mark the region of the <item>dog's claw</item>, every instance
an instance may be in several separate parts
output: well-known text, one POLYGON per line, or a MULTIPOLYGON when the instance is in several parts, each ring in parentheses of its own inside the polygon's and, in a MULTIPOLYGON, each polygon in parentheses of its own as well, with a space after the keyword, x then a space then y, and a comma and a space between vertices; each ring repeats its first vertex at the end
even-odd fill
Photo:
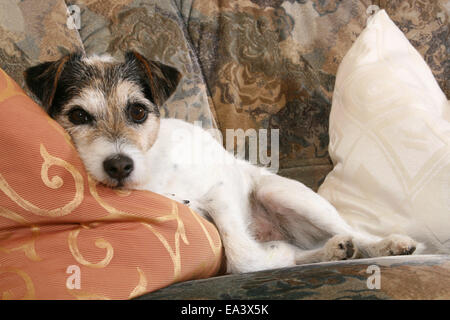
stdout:
POLYGON ((325 250, 324 261, 328 261, 345 260, 355 257, 356 249, 353 243, 352 237, 340 235, 336 235, 328 241, 325 245, 324 250, 325 250))
POLYGON ((378 256, 389 256, 406 255, 410 255, 414 253, 416 249, 417 245, 415 241, 410 238, 410 237, 402 235, 392 235, 380 241, 378 248, 379 252, 378 256))

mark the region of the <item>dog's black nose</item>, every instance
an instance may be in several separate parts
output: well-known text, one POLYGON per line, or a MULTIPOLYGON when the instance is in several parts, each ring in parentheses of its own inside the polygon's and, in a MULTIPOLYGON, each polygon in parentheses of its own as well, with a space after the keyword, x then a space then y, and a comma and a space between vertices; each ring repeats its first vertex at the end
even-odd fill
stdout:
POLYGON ((108 176, 119 181, 123 180, 130 175, 134 168, 133 160, 126 156, 120 154, 107 159, 103 163, 104 169, 108 176))

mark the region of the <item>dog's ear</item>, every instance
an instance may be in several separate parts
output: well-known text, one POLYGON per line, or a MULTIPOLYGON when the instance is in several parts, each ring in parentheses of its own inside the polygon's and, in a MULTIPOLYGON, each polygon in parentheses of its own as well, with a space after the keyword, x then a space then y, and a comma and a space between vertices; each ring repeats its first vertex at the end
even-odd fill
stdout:
POLYGON ((133 51, 130 51, 125 54, 126 65, 135 65, 141 72, 145 78, 146 92, 145 93, 148 99, 154 102, 158 106, 162 106, 167 99, 173 94, 182 76, 178 70, 174 68, 155 61, 150 61, 137 52, 133 51))
POLYGON ((24 72, 24 76, 27 86, 34 95, 41 101, 42 105, 47 112, 49 112, 53 103, 59 80, 67 63, 75 58, 80 58, 82 53, 74 53, 76 54, 67 55, 56 61, 43 63, 29 68, 24 72))

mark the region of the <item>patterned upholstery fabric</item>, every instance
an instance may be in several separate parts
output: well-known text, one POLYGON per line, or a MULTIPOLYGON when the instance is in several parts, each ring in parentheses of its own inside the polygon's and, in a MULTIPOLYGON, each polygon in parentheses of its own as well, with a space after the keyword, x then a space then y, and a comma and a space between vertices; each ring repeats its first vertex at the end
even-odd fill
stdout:
POLYGON ((18 83, 23 87, 24 86, 23 71, 28 67, 44 61, 55 60, 67 53, 77 50, 82 50, 83 48, 78 32, 74 29, 69 29, 66 24, 67 18, 66 12, 67 8, 64 0, 56 0, 52 1, 40 0, 33 0, 15 1, 0 1, 0 67, 4 70, 18 83))
POLYGON ((327 153, 328 139, 328 118, 336 71, 343 57, 365 25, 367 7, 373 3, 385 8, 430 65, 437 79, 448 96, 450 92, 449 84, 445 77, 445 70, 449 71, 449 62, 447 58, 448 42, 448 7, 443 6, 445 1, 428 1, 425 6, 422 1, 305 1, 279 0, 213 1, 193 0, 190 10, 182 10, 193 45, 196 49, 209 87, 216 111, 219 126, 222 131, 229 128, 259 128, 280 129, 280 173, 300 180, 315 189, 332 166, 327 153))
POLYGON ((79 47, 90 54, 107 52, 119 58, 126 49, 137 49, 148 57, 162 61, 182 70, 185 76, 175 95, 163 108, 163 115, 184 119, 191 122, 200 121, 204 127, 218 127, 224 133, 226 129, 280 129, 280 174, 300 180, 315 190, 332 167, 328 154, 328 119, 336 71, 342 58, 365 25, 367 8, 373 4, 385 9, 428 63, 445 94, 449 95, 450 85, 444 74, 449 72, 448 49, 448 7, 445 0, 438 0, 425 3, 419 0, 395 1, 373 0, 326 0, 238 0, 225 1, 209 0, 122 0, 118 1, 76 0, 38 1, 5 1, 0 4, 0 66, 19 83, 23 85, 21 72, 28 66, 37 62, 56 58, 79 47), (77 5, 81 12, 80 30, 70 29, 67 24, 66 6, 77 5))
POLYGON ((267 299, 274 300, 278 299, 287 300, 319 300, 338 299, 353 300, 374 299, 378 300, 393 299, 405 300, 410 299, 450 299, 450 256, 429 255, 427 256, 389 257, 313 264, 288 268, 236 275, 227 275, 203 280, 189 281, 171 286, 137 298, 143 300, 190 299, 197 300, 216 299, 239 300, 251 299, 260 300, 267 299))
POLYGON ((164 105, 161 111, 163 116, 183 119, 190 122, 201 121, 201 125, 205 128, 216 128, 215 120, 212 113, 214 109, 210 104, 205 83, 202 76, 201 68, 188 40, 189 38, 176 6, 172 1, 134 0, 106 1, 93 0, 77 0, 70 3, 81 7, 81 23, 80 36, 87 54, 101 53, 106 52, 120 59, 124 51, 133 49, 140 52, 149 59, 156 60, 175 67, 183 74, 182 80, 171 100, 164 105))

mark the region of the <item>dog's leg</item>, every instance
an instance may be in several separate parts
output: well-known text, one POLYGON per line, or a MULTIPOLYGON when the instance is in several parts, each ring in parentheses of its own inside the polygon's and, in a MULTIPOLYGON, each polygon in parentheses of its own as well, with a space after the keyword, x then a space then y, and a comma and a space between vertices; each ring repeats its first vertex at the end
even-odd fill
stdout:
POLYGON ((278 248, 284 248, 288 247, 295 252, 295 264, 304 264, 328 261, 333 261, 350 259, 355 257, 356 253, 353 243, 353 240, 351 236, 337 235, 327 241, 325 245, 319 249, 303 250, 298 247, 283 241, 271 241, 263 243, 264 247, 273 249, 278 248))
POLYGON ((410 254, 414 252, 416 244, 411 238, 401 235, 392 235, 384 239, 356 231, 346 223, 331 204, 319 195, 297 181, 270 174, 262 174, 255 179, 256 183, 254 195, 256 199, 280 224, 292 239, 292 242, 301 248, 308 249, 315 249, 317 245, 330 239, 322 249, 329 253, 313 252, 297 259, 298 262, 308 261, 309 256, 315 259, 319 256, 328 257, 333 256, 335 261, 337 257, 349 258, 349 254, 353 251, 352 257, 373 257, 389 255, 397 255, 410 254))
POLYGON ((364 237, 359 236, 354 238, 359 249, 357 257, 360 258, 401 255, 410 255, 415 252, 418 245, 414 240, 409 237, 405 235, 392 234, 384 238, 377 238, 377 240, 368 239, 364 237))
POLYGON ((223 184, 212 188, 207 194, 198 201, 199 207, 194 209, 208 214, 216 226, 220 234, 225 251, 227 268, 227 272, 234 273, 251 272, 261 270, 295 266, 296 255, 298 250, 296 247, 287 243, 270 245, 258 242, 252 235, 249 230, 250 220, 250 205, 247 196, 234 189, 223 184))

